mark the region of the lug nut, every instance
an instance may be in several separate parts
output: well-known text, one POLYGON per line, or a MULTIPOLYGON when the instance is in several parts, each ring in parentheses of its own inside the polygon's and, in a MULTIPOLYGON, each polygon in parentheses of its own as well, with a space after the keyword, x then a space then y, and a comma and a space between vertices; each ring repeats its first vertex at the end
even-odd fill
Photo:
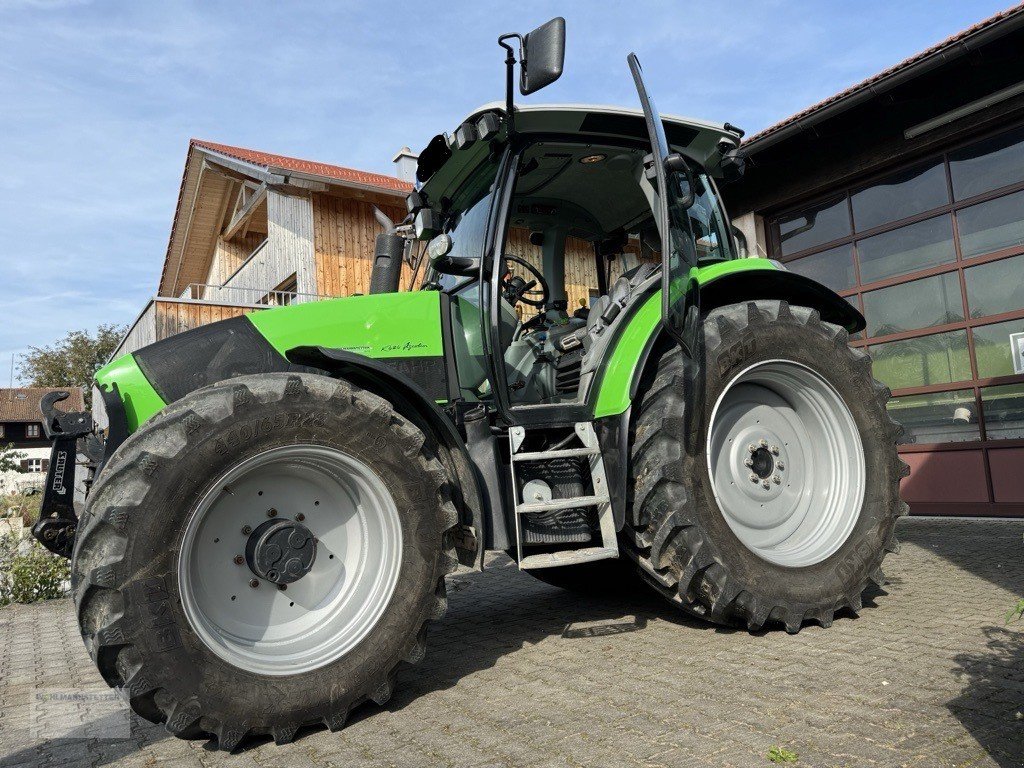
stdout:
POLYGON ((259 580, 255 578, 254 578, 250 580, 249 585, 252 588, 258 588, 259 586, 259 580))
POLYGON ((772 454, 777 456, 778 454, 779 456, 779 447, 776 445, 771 445, 769 449, 772 454))
POLYGON ((768 442, 767 440, 763 438, 759 440, 759 446, 763 448, 769 447, 768 446, 768 442))
POLYGON ((749 444, 748 444, 747 448, 748 452, 752 454, 756 452, 757 448, 753 443, 749 444))
POLYGON ((753 466, 753 461, 751 458, 748 458, 744 461, 744 465, 749 468, 753 466))
POLYGON ((777 485, 781 484, 781 479, 778 475, 774 475, 772 479, 773 482, 777 485))
POLYGON ((244 535, 248 535, 252 533, 252 529, 253 530, 251 526, 246 525, 241 529, 241 533, 244 535))
POLYGON ((277 516, 278 512, 275 508, 270 508, 267 513, 268 517, 273 517, 277 516))
POLYGON ((303 513, 299 513, 296 517, 296 521, 301 522, 305 520, 305 516, 303 513))
POLYGON ((785 466, 784 462, 780 461, 776 462, 776 468, 779 470, 784 470, 785 466))
POLYGON ((770 489, 770 484, 768 480, 764 480, 761 484, 764 489, 770 489))
POLYGON ((760 480, 759 479, 757 475, 752 473, 752 474, 748 475, 751 482, 756 483, 760 480))
POLYGON ((287 584, 279 584, 278 587, 280 591, 283 591, 287 589, 287 584))
POLYGON ((239 565, 243 565, 245 561, 243 556, 242 555, 238 555, 233 558, 233 560, 234 564, 239 565))

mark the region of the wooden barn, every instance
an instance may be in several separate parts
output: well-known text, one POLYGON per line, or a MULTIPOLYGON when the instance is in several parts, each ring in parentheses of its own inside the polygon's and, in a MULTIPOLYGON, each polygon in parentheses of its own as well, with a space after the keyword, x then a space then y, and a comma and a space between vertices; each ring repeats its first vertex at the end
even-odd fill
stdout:
MULTIPOLYGON (((374 215, 374 206, 397 221, 405 215, 404 198, 412 186, 410 180, 194 139, 190 142, 175 214, 157 293, 132 325, 114 356, 121 355, 179 332, 214 321, 278 305, 367 292, 375 237, 382 230, 374 215)), ((412 157, 406 149, 395 158, 398 168, 408 174, 412 157)), ((404 275, 403 290, 409 286, 410 274, 404 275)))

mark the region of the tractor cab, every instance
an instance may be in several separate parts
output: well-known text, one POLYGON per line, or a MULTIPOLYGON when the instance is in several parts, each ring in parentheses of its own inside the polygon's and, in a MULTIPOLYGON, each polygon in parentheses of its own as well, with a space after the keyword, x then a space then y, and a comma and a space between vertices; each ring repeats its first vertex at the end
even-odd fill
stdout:
MULTIPOLYGON (((409 199, 419 236, 428 240, 429 269, 424 288, 449 295, 460 396, 468 401, 490 403, 513 423, 566 416, 571 420, 587 409, 614 342, 635 312, 661 288, 665 272, 657 177, 644 115, 640 110, 578 105, 516 107, 513 137, 509 137, 507 116, 499 104, 490 104, 471 113, 450 138, 436 137, 421 157, 420 176, 424 181, 409 199)), ((715 181, 732 172, 739 132, 722 125, 671 117, 664 120, 681 196, 687 197, 670 227, 677 273, 683 264, 703 266, 736 258, 736 249, 715 181)))

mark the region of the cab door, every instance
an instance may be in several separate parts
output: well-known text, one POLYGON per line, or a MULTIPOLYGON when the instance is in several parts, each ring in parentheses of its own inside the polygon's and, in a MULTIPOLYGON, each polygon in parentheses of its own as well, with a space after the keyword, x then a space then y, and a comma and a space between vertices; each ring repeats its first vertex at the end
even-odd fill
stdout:
POLYGON ((643 82, 641 66, 635 53, 630 53, 627 59, 641 102, 652 147, 652 154, 646 168, 647 179, 654 188, 653 213, 661 236, 662 258, 662 321, 666 329, 692 359, 697 360, 697 343, 700 325, 700 291, 697 279, 697 253, 687 210, 694 201, 694 177, 685 158, 680 154, 670 152, 662 120, 643 82))

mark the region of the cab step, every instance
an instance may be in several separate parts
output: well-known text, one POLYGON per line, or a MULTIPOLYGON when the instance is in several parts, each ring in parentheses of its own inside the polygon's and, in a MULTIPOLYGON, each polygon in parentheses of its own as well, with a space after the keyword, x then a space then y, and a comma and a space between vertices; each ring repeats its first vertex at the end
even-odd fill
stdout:
POLYGON ((521 569, 556 567, 619 557, 618 544, 604 464, 595 430, 591 422, 579 422, 574 425, 574 435, 556 444, 554 449, 543 451, 520 451, 527 438, 526 428, 519 426, 509 430, 512 484, 514 493, 515 527, 517 561, 521 569), (579 547, 535 554, 524 555, 523 515, 581 508, 596 508, 601 545, 579 547), (523 499, 523 490, 516 476, 516 467, 528 462, 544 462, 572 458, 588 458, 592 493, 575 497, 523 499), (577 440, 583 447, 561 448, 570 440, 577 440))
POLYGON ((588 547, 579 549, 532 555, 523 558, 519 565, 521 569, 535 569, 553 567, 590 562, 605 559, 617 558, 619 554, 617 549, 601 547, 588 547))

